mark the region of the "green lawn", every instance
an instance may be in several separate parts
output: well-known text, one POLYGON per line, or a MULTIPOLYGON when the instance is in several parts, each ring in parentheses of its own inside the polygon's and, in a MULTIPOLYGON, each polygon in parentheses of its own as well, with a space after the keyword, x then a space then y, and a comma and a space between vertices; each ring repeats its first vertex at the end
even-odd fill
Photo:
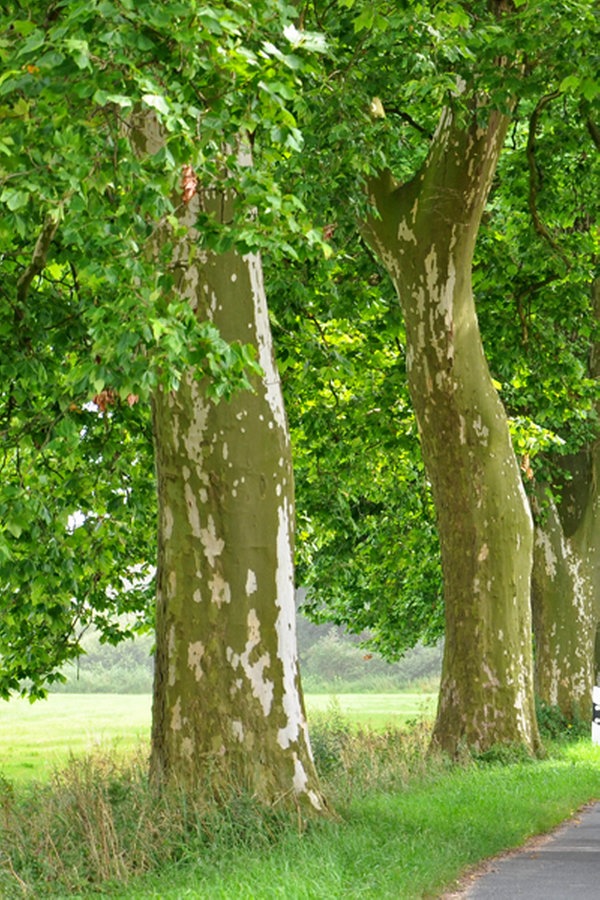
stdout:
MULTIPOLYGON (((0 772, 10 779, 21 781, 32 777, 44 778, 71 753, 77 754, 101 746, 105 747, 130 748, 149 738, 151 714, 151 696, 145 695, 76 694, 55 694, 33 704, 19 698, 0 704, 0 772)), ((327 710, 332 702, 337 702, 342 713, 354 722, 379 727, 412 719, 424 715, 432 715, 435 707, 435 694, 407 693, 393 694, 341 694, 335 701, 328 695, 308 695, 306 699, 308 713, 327 710)))

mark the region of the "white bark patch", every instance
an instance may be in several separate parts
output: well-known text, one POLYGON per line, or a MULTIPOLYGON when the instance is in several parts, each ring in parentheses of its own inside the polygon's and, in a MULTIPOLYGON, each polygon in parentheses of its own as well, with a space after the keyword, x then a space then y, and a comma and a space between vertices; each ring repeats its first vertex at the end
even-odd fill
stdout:
POLYGON ((413 243, 416 247, 417 243, 417 239, 415 234, 408 226, 405 220, 401 220, 397 233, 397 238, 399 242, 403 241, 409 243, 413 243))
POLYGON ((274 419, 287 442, 288 438, 287 424, 278 372, 274 364, 271 333, 264 288, 262 269, 260 258, 257 254, 249 254, 244 257, 248 269, 254 302, 256 337, 259 357, 258 361, 264 372, 264 378, 265 396, 274 419))
POLYGON ((540 529, 536 529, 536 543, 543 553, 545 573, 552 581, 556 577, 557 571, 557 558, 552 547, 551 541, 548 535, 540 529))
POLYGON ((188 520, 193 536, 197 538, 201 538, 201 532, 200 513, 196 497, 192 488, 188 481, 186 482, 184 488, 184 493, 186 504, 188 520))
POLYGON ((265 717, 269 715, 272 707, 274 692, 274 686, 273 681, 265 677, 265 669, 269 667, 271 662, 269 653, 264 653, 254 662, 250 664, 250 657, 260 643, 260 624, 255 609, 250 609, 247 619, 248 633, 248 639, 242 654, 235 653, 231 647, 227 648, 226 655, 233 669, 241 667, 250 684, 253 696, 260 702, 265 717))
POLYGON ((297 753, 294 752, 293 756, 294 762, 294 769, 293 784, 296 794, 300 794, 305 792, 308 784, 308 777, 301 762, 298 757, 297 753))
POLYGON ((210 402, 205 399, 201 392, 200 387, 191 371, 185 377, 193 402, 192 407, 194 410, 194 417, 190 424, 187 434, 183 435, 183 440, 188 458, 198 463, 202 461, 203 436, 206 429, 210 406, 210 402))
POLYGON ((193 671, 196 681, 200 681, 203 674, 203 671, 201 663, 205 650, 205 645, 199 641, 188 644, 188 667, 193 671))
POLYGON ((231 725, 231 729, 234 736, 240 743, 243 743, 244 737, 244 732, 243 723, 239 720, 232 720, 231 725))
POLYGON ((287 749, 293 741, 297 741, 302 729, 308 746, 308 735, 306 723, 302 710, 298 688, 298 679, 295 620, 294 573, 290 539, 290 524, 288 504, 285 500, 278 510, 277 558, 278 562, 276 574, 277 597, 276 602, 280 610, 276 622, 278 646, 277 654, 283 669, 283 689, 282 706, 287 718, 287 725, 278 731, 278 742, 282 749, 287 749))
POLYGON ((489 549, 488 544, 484 543, 481 548, 478 555, 478 562, 483 562, 488 558, 489 554, 489 549))
POLYGON ((215 567, 217 557, 220 556, 224 548, 224 540, 217 537, 215 525, 213 517, 209 515, 206 529, 199 529, 197 535, 194 531, 194 535, 200 537, 203 547, 205 555, 211 568, 215 567))
POLYGON ((312 806, 317 810, 322 810, 322 805, 321 800, 317 793, 313 790, 307 790, 309 780, 303 766, 295 751, 293 755, 294 765, 293 785, 296 795, 306 794, 312 806))
POLYGON ((487 663, 483 663, 482 668, 484 674, 487 680, 486 682, 483 682, 483 686, 487 688, 494 687, 500 687, 500 682, 487 663))
POLYGON ((181 731, 183 723, 181 712, 181 699, 182 698, 178 697, 173 707, 171 717, 171 727, 172 731, 181 731))
POLYGON ((199 588, 196 588, 193 592, 193 599, 195 603, 201 603, 202 599, 201 592, 199 588))
POLYGON ((246 595, 249 597, 257 591, 257 579, 256 575, 254 571, 248 568, 245 589, 246 595))
POLYGON ((172 511, 169 507, 163 507, 162 514, 163 512, 163 523, 162 527, 163 535, 166 540, 170 540, 173 532, 174 521, 174 517, 172 511))
POLYGON ((231 589, 229 583, 226 582, 220 572, 216 572, 209 583, 209 588, 211 592, 211 602, 217 605, 219 609, 225 604, 229 604, 231 601, 231 589))
POLYGON ((176 681, 176 632, 175 627, 173 624, 169 630, 168 645, 167 643, 168 663, 168 683, 171 687, 175 685, 176 681))
POLYGON ((487 447, 489 443, 489 436, 490 432, 488 427, 483 422, 480 415, 473 418, 473 428, 480 442, 483 446, 487 447))

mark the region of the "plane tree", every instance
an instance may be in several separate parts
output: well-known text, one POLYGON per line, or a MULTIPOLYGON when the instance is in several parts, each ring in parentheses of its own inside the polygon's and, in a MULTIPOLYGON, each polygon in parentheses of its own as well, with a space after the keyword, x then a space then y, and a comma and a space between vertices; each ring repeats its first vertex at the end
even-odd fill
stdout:
MULTIPOLYGON (((523 743, 533 751, 536 745, 531 644, 530 580, 533 556, 533 523, 512 444, 509 423, 483 349, 474 302, 472 267, 479 228, 509 127, 520 116, 529 117, 549 90, 576 94, 593 68, 592 51, 595 20, 589 3, 569 4, 569 9, 541 4, 416 4, 393 10, 387 6, 344 2, 330 15, 318 9, 319 22, 336 50, 325 83, 329 88, 317 110, 328 127, 308 130, 316 137, 311 157, 338 195, 351 196, 350 211, 362 224, 362 234, 390 274, 404 314, 408 384, 416 414, 425 465, 432 486, 441 546, 446 624, 446 648, 435 741, 454 754, 464 743, 482 750, 498 742, 523 743), (584 71, 576 87, 572 59, 577 56, 584 71)), ((338 222, 341 204, 330 203, 331 222, 338 222)))
POLYGON ((137 3, 102 0, 90 3, 4 4, 1 23, 0 142, 0 203, 2 207, 2 425, 5 451, 0 503, 2 527, 0 649, 3 697, 18 689, 39 697, 62 663, 78 654, 81 631, 93 624, 108 641, 124 636, 119 613, 134 613, 157 629, 151 772, 157 786, 173 781, 223 796, 232 787, 250 790, 261 802, 288 804, 312 814, 324 810, 310 753, 295 647, 293 549, 294 498, 287 424, 272 352, 259 252, 291 227, 307 230, 300 203, 280 190, 268 167, 279 154, 297 152, 302 138, 287 107, 312 38, 294 28, 287 5, 278 3, 137 3), (157 612, 147 604, 155 562, 157 612), (155 467, 158 504, 151 499, 155 467), (252 145, 263 162, 253 166, 252 145))

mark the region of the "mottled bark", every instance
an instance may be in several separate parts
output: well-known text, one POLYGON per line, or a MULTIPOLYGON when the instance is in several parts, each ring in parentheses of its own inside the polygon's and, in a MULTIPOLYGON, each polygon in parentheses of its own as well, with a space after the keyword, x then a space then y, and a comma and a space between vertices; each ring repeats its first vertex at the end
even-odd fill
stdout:
MULTIPOLYGON (((188 300, 200 318, 214 323, 226 341, 254 345, 264 375, 254 379, 254 391, 238 392, 230 402, 212 403, 192 370, 185 373, 178 391, 157 390, 153 401, 153 413, 159 507, 155 671, 150 771, 157 786, 175 782, 192 790, 226 797, 233 790, 248 791, 262 803, 295 806, 307 814, 325 810, 311 754, 298 666, 295 629, 294 563, 294 493, 290 443, 279 378, 274 362, 260 256, 232 252, 216 254, 199 251, 192 226, 187 237, 176 239, 173 258, 179 294, 188 300)), ((202 196, 203 208, 227 219, 232 214, 228 198, 216 190, 202 196)), ((138 130, 140 152, 160 145, 161 135, 151 119, 143 118, 138 130)), ((196 196, 187 205, 181 221, 193 226, 199 202, 196 196)))
POLYGON ((372 195, 380 216, 368 222, 367 236, 394 279, 406 322, 408 382, 419 425, 423 455, 433 490, 441 545, 446 615, 446 637, 440 698, 433 741, 453 755, 464 745, 482 751, 497 743, 519 743, 534 751, 538 742, 534 708, 529 585, 532 560, 532 521, 510 439, 505 413, 492 382, 482 348, 471 286, 472 257, 479 223, 507 127, 506 118, 492 111, 487 127, 460 124, 448 108, 443 115, 424 166, 410 183, 398 186, 387 173, 372 184, 372 195))
MULTIPOLYGON (((597 630, 600 619, 600 495, 598 491, 598 480, 600 476, 600 441, 596 442, 578 454, 560 460, 565 474, 560 504, 551 501, 543 490, 539 489, 534 505, 536 516, 534 564, 532 582, 532 603, 536 653, 535 658, 535 679, 536 693, 542 701, 551 706, 557 706, 568 718, 579 714, 587 719, 591 706, 592 687, 596 679, 597 630)), ((590 363, 592 377, 600 379, 600 348, 594 346, 590 363)), ((592 288, 592 300, 596 318, 600 319, 600 278, 592 288)))

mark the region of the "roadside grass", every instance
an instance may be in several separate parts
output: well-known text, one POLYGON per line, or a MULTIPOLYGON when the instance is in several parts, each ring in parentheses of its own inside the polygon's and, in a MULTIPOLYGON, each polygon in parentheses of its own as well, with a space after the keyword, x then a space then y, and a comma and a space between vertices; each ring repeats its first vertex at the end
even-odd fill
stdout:
MULTIPOLYGON (((401 727, 393 724, 375 731, 345 717, 338 703, 312 715, 311 732, 325 792, 337 816, 313 822, 299 832, 297 817, 259 809, 250 797, 235 791, 224 808, 175 795, 158 800, 147 788, 145 743, 135 755, 119 743, 115 751, 105 745, 124 729, 105 729, 98 705, 93 703, 104 745, 86 756, 78 755, 51 776, 37 781, 0 779, 0 898, 31 898, 119 897, 125 900, 207 898, 284 898, 288 900, 371 897, 404 899, 440 897, 469 866, 554 827, 588 800, 600 798, 600 749, 587 740, 549 744, 547 758, 535 762, 505 753, 505 764, 466 758, 459 763, 426 753, 430 726, 426 720, 401 727)), ((125 698, 124 706, 107 710, 130 727, 136 698, 125 698)), ((62 760, 62 739, 54 750, 62 760)), ((125 740, 134 742, 135 728, 125 740)))
MULTIPOLYGON (((90 752, 98 748, 114 748, 124 752, 149 739, 151 716, 151 697, 147 695, 97 694, 50 694, 46 700, 31 703, 18 697, 0 706, 0 773, 12 780, 23 782, 33 778, 45 780, 56 766, 67 761, 70 755, 90 752)), ((435 708, 436 694, 403 692, 395 694, 350 694, 333 697, 329 695, 307 695, 306 702, 309 718, 326 713, 332 704, 339 704, 339 710, 354 723, 380 728, 388 724, 406 722, 422 716, 432 716, 435 708)))
POLYGON ((147 877, 117 894, 125 900, 196 898, 218 898, 308 900, 337 900, 366 897, 411 900, 439 897, 456 887, 461 874, 484 859, 520 845, 530 837, 550 830, 589 800, 600 797, 598 768, 600 750, 588 747, 565 747, 544 762, 531 763, 458 766, 411 778, 402 790, 356 793, 348 803, 338 798, 339 823, 318 823, 302 836, 288 831, 277 845, 267 850, 222 849, 215 855, 199 855, 166 873, 147 877))

